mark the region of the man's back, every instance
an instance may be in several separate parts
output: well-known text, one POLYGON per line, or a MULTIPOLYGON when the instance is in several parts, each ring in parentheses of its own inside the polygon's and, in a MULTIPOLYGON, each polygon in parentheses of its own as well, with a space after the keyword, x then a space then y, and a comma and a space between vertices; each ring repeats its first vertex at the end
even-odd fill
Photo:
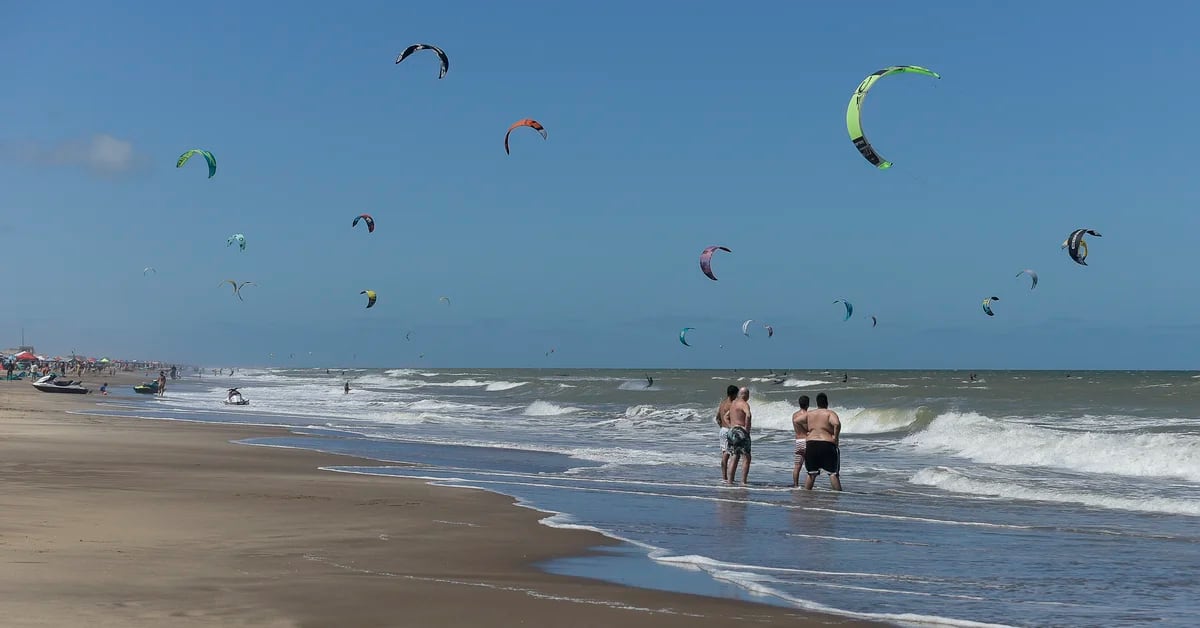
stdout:
POLYGON ((808 417, 809 411, 805 409, 801 409, 792 415, 792 423, 796 439, 807 439, 807 435, 809 430, 808 423, 808 417))
POLYGON ((729 427, 728 417, 728 413, 732 404, 732 400, 727 397, 722 399, 717 410, 716 421, 720 427, 729 427))
POLYGON ((729 412, 729 427, 740 426, 749 430, 751 419, 751 411, 748 402, 738 399, 731 404, 729 412))
POLYGON ((836 413, 831 410, 819 408, 807 412, 807 424, 808 430, 806 440, 824 441, 837 443, 840 432, 840 419, 836 413))

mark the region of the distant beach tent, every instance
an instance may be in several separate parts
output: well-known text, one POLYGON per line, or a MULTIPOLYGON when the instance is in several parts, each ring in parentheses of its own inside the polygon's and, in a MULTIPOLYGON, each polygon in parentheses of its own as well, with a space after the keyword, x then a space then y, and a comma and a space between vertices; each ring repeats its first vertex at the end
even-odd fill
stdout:
POLYGON ((35 361, 39 358, 31 352, 27 351, 23 351, 13 356, 14 361, 35 361))
POLYGON ((104 357, 99 360, 100 363, 108 363, 111 361, 106 357, 104 357))

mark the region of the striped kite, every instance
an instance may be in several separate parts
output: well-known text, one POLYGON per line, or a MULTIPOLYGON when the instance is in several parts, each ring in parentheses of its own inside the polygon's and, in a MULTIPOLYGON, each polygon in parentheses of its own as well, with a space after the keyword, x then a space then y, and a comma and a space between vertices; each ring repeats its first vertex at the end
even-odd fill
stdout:
POLYGON ((1067 240, 1065 240, 1060 248, 1064 248, 1068 249, 1068 253, 1072 260, 1081 265, 1087 265, 1085 261, 1088 255, 1088 248, 1087 243, 1083 237, 1085 234, 1097 237, 1102 237, 1102 235, 1091 229, 1081 229, 1074 230, 1070 235, 1067 240))

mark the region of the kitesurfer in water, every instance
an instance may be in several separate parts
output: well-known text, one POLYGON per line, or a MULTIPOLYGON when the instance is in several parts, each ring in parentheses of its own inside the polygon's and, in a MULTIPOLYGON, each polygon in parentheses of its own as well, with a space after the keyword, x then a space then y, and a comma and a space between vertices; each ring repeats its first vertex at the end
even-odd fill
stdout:
POLYGON ((348 380, 344 385, 344 394, 348 394, 350 391, 350 386, 348 380))
POLYGON ((737 399, 732 402, 728 412, 729 434, 729 454, 732 458, 727 475, 730 482, 735 481, 737 468, 741 458, 745 455, 745 463, 743 467, 742 480, 743 485, 748 482, 748 475, 751 462, 751 440, 752 414, 748 402, 750 394, 748 388, 742 387, 737 392, 737 399))
POLYGON ((804 465, 808 431, 807 417, 810 399, 807 395, 801 395, 797 401, 801 409, 792 414, 792 423, 795 435, 794 448, 793 488, 799 488, 799 478, 801 470, 804 465))
POLYGON ((840 479, 840 459, 839 440, 841 427, 840 418, 837 413, 828 409, 828 397, 823 391, 816 396, 817 409, 807 413, 806 422, 807 432, 806 441, 805 464, 808 476, 805 485, 805 490, 811 490, 817 477, 823 469, 829 473, 832 488, 837 491, 842 491, 840 479))
POLYGON ((721 453, 720 461, 721 459, 722 481, 728 481, 727 470, 729 455, 729 444, 728 439, 729 435, 728 412, 738 393, 738 386, 728 385, 726 392, 726 397, 721 401, 717 410, 715 419, 719 429, 719 442, 721 453))

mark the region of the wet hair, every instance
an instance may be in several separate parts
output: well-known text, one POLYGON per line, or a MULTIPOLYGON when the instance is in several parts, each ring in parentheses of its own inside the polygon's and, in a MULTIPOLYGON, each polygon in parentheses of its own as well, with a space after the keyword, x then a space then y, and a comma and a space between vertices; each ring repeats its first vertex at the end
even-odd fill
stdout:
POLYGON ((798 398, 798 402, 801 409, 807 410, 809 406, 809 397, 806 395, 802 395, 798 398))
POLYGON ((823 392, 817 395, 816 400, 818 408, 823 409, 828 409, 828 396, 823 392))
POLYGON ((734 385, 729 385, 726 390, 727 396, 731 400, 736 398, 738 394, 738 387, 734 385))

